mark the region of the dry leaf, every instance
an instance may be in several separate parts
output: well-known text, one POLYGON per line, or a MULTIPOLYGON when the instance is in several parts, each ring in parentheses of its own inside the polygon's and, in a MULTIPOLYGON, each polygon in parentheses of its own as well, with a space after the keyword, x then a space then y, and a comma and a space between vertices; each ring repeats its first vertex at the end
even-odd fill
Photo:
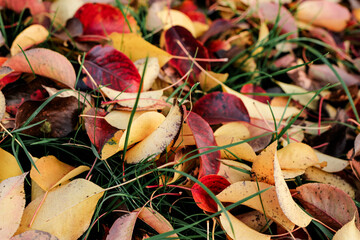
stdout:
POLYGON ((118 152, 120 151, 119 148, 119 142, 122 137, 123 137, 124 131, 125 130, 119 130, 108 140, 105 143, 101 150, 101 160, 105 160, 112 156, 118 152))
MULTIPOLYGON (((200 82, 200 87, 201 85, 202 90, 207 91, 217 86, 219 84, 216 82, 203 72, 201 72, 198 77, 198 81, 200 82)), ((229 75, 228 73, 216 73, 211 71, 207 71, 208 74, 215 78, 222 83, 226 81, 229 75)))
POLYGON ((124 215, 118 218, 113 224, 109 231, 109 233, 107 237, 106 236, 106 240, 131 240, 132 238, 133 233, 138 214, 137 212, 131 212, 129 213, 124 215))
POLYGON ((160 67, 164 66, 172 57, 170 54, 163 50, 148 42, 141 37, 133 33, 112 33, 110 36, 114 48, 122 52, 126 55, 133 61, 134 61, 148 57, 150 58, 153 57, 159 58, 158 59, 160 67))
POLYGON ((245 139, 250 138, 250 132, 246 126, 241 122, 230 122, 225 124, 220 127, 214 132, 214 136, 219 136, 223 135, 224 136, 228 136, 237 137, 244 140, 245 139))
POLYGON ((104 189, 91 182, 84 179, 77 179, 67 184, 55 189, 48 194, 36 216, 31 228, 29 226, 30 222, 33 217, 43 198, 40 197, 31 202, 25 209, 20 226, 16 234, 19 234, 31 229, 34 229, 46 231, 62 240, 71 240, 79 238, 88 228, 93 214, 98 201, 104 194, 104 189))
POLYGON ((171 109, 166 118, 160 125, 158 128, 142 141, 136 145, 127 152, 125 156, 125 161, 128 163, 137 163, 152 156, 154 157, 164 151, 168 145, 172 142, 179 132, 183 121, 183 112, 181 108, 176 103, 171 109))
MULTIPOLYGON (((113 110, 105 116, 105 119, 110 125, 119 129, 126 129, 128 126, 129 121, 131 114, 131 112, 129 111, 121 111, 113 110)), ((133 122, 135 122, 135 120, 145 112, 140 111, 136 111, 133 117, 133 122)))
POLYGON ((9 239, 15 233, 19 226, 23 213, 25 205, 25 199, 24 182, 27 172, 19 176, 9 178, 5 180, 0 183, 0 239, 9 239))
POLYGON ((177 10, 165 8, 164 9, 158 12, 157 11, 157 15, 161 21, 162 22, 164 31, 172 27, 173 26, 181 26, 185 28, 195 37, 199 37, 198 33, 197 33, 192 21, 188 16, 181 12, 177 10))
POLYGON ((1 148, 0 149, 0 160, 1 158, 0 165, 0 182, 8 178, 20 175, 22 172, 15 157, 11 154, 1 148))
POLYGON ((309 145, 299 142, 293 142, 295 143, 291 143, 278 151, 277 152, 278 159, 281 169, 299 169, 304 170, 309 167, 311 166, 318 165, 319 161, 315 152, 309 145))
MULTIPOLYGON (((238 159, 242 159, 248 161, 253 162, 256 157, 256 155, 254 151, 250 145, 248 143, 244 142, 228 148, 220 150, 221 156, 221 158, 226 159, 231 159, 235 160, 238 159)), ((221 135, 219 136, 215 136, 216 144, 220 147, 231 144, 244 141, 243 140, 237 137, 225 136, 221 135)))
POLYGON ((332 185, 342 190, 347 193, 350 197, 354 199, 356 191, 355 191, 354 187, 339 176, 329 173, 326 172, 314 167, 311 167, 305 170, 305 178, 309 181, 314 181, 318 182, 332 185))
POLYGON ((353 240, 360 239, 360 232, 358 228, 356 227, 355 222, 355 215, 354 217, 351 221, 344 225, 341 229, 337 231, 333 237, 333 240, 353 240))
POLYGON ((262 182, 240 181, 232 184, 221 192, 217 197, 221 202, 229 202, 234 203, 252 195, 257 193, 262 190, 270 188, 261 194, 261 200, 259 195, 252 198, 242 203, 243 205, 247 206, 267 215, 270 218, 282 226, 289 231, 293 230, 295 225, 285 216, 280 207, 278 198, 275 191, 275 188, 271 185, 262 182))
POLYGON ((301 209, 296 203, 293 199, 290 192, 288 187, 283 177, 277 155, 275 151, 275 157, 273 162, 274 170, 274 176, 276 193, 279 201, 280 206, 284 213, 292 222, 300 227, 305 227, 310 224, 312 218, 301 209))
POLYGON ((90 168, 86 166, 80 166, 75 168, 60 161, 54 156, 46 156, 39 159, 35 162, 38 172, 33 165, 30 174, 31 179, 35 181, 43 190, 48 191, 55 187, 76 176, 80 174, 85 171, 89 170, 90 168))
POLYGON ((83 5, 84 5, 84 1, 82 0, 56 0, 56 1, 52 3, 50 9, 54 14, 53 14, 55 18, 55 22, 60 24, 65 25, 67 20, 73 17, 77 10, 83 5))
POLYGON ((275 157, 277 146, 277 142, 274 142, 262 151, 260 155, 259 155, 254 159, 252 167, 252 171, 255 175, 257 181, 264 182, 273 185, 275 184, 273 162, 275 157))
POLYGON ((232 184, 233 183, 240 181, 251 180, 251 178, 250 174, 251 168, 247 165, 246 164, 231 160, 221 159, 220 160, 220 166, 219 170, 218 175, 222 176, 232 184))
POLYGON ((257 211, 251 211, 249 212, 243 213, 235 216, 235 217, 248 226, 258 232, 264 231, 267 229, 266 227, 271 225, 273 221, 268 219, 267 219, 265 215, 257 211))
POLYGON ((25 29, 19 34, 18 34, 13 42, 11 47, 10 50, 12 56, 22 52, 23 49, 24 51, 34 45, 36 45, 43 42, 48 38, 49 34, 48 30, 41 25, 37 24, 33 24, 35 25, 31 25, 25 29))
POLYGON ((38 230, 30 230, 15 236, 10 239, 11 240, 59 240, 58 238, 50 234, 50 233, 38 230))
POLYGON ((145 73, 143 77, 143 86, 142 91, 147 91, 151 88, 154 83, 160 72, 160 67, 158 59, 155 57, 150 57, 148 58, 140 59, 134 62, 134 64, 138 71, 141 77, 143 75, 144 69, 145 73), (145 68, 145 64, 147 60, 146 68, 145 68))
POLYGON ((339 172, 343 170, 349 165, 349 161, 338 158, 328 155, 322 153, 316 150, 315 149, 315 153, 317 156, 321 165, 325 165, 322 163, 326 163, 326 166, 322 168, 321 169, 326 172, 339 172))
POLYGON ((231 214, 228 210, 226 215, 223 211, 220 216, 220 221, 223 228, 230 237, 231 239, 236 240, 248 240, 252 239, 261 240, 270 240, 271 236, 269 235, 262 234, 256 231, 249 227, 231 214), (229 221, 228 219, 229 216, 229 221))

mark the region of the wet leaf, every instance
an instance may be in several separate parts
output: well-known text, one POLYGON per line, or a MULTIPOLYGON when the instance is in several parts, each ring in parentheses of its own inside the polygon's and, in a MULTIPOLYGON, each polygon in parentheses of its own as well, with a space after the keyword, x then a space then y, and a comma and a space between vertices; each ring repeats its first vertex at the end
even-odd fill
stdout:
POLYGON ((39 159, 35 162, 37 170, 33 165, 31 169, 30 174, 31 179, 35 181, 44 191, 48 191, 59 185, 63 184, 66 181, 82 173, 82 172, 90 170, 90 168, 86 166, 80 166, 76 168, 64 163, 60 161, 54 156, 46 156, 39 159))
POLYGON ((50 234, 50 233, 38 230, 30 230, 15 236, 10 239, 11 240, 48 240, 59 240, 58 238, 50 234))
POLYGON ((328 226, 336 230, 340 228, 351 220, 355 216, 356 219, 359 219, 359 215, 357 207, 353 201, 346 193, 332 185, 319 183, 308 183, 296 188, 298 194, 294 196, 301 201, 300 202, 309 213, 315 218, 319 220, 328 226))
POLYGON ((19 176, 22 172, 15 157, 13 155, 6 151, 1 148, 0 149, 0 160, 1 158, 0 165, 0 182, 8 178, 12 177, 19 176))
POLYGON ((41 43, 45 41, 49 35, 49 34, 48 30, 41 25, 37 24, 35 24, 28 27, 19 34, 17 36, 13 42, 10 51, 12 56, 22 52, 20 49, 25 50, 33 46, 34 45, 41 43))
POLYGON ((131 240, 133 232, 138 215, 136 212, 131 212, 129 213, 124 215, 117 219, 112 226, 109 231, 109 233, 107 237, 106 236, 106 240, 120 240, 118 239, 127 240, 131 240))
POLYGON ((6 179, 0 183, 0 239, 9 239, 16 231, 19 226, 24 209, 25 205, 25 200, 24 181, 27 173, 6 179))
POLYGON ((220 162, 217 160, 220 159, 220 152, 216 151, 211 153, 203 154, 205 152, 212 149, 207 147, 212 146, 217 146, 214 136, 213 132, 211 128, 207 122, 201 117, 197 114, 193 112, 190 113, 188 113, 186 120, 193 134, 198 150, 200 154, 200 167, 199 178, 200 178, 206 175, 213 174, 217 174, 219 170, 220 162))
POLYGON ((118 91, 133 92, 137 92, 139 88, 140 84, 141 78, 135 66, 127 56, 112 47, 108 46, 103 46, 97 45, 90 50, 86 55, 84 65, 91 75, 96 82, 97 86, 94 85, 94 84, 88 77, 84 80, 88 87, 95 89, 102 85, 118 91))
POLYGON ((153 57, 159 58, 158 59, 160 67, 164 66, 167 62, 171 59, 172 55, 150 43, 145 40, 140 36, 136 34, 132 33, 121 34, 117 33, 112 33, 110 36, 114 48, 122 52, 126 55, 133 61, 134 61, 148 57, 150 58, 153 57))
POLYGON ((28 50, 24 51, 25 55, 22 52, 8 59, 1 67, 9 67, 17 72, 24 73, 31 73, 34 69, 34 73, 42 76, 50 78, 67 86, 74 89, 76 78, 74 68, 66 57, 58 53, 48 49, 42 48, 35 48, 28 50), (31 68, 28 62, 30 62, 31 68))
MULTIPOLYGON (((179 40, 181 43, 192 57, 207 59, 210 57, 207 50, 199 41, 195 39, 189 31, 183 27, 179 26, 173 26, 165 32, 166 51, 172 55, 177 56, 187 57, 186 53, 182 50, 178 43, 179 40)), ((192 67, 193 71, 189 76, 189 80, 191 84, 195 83, 195 77, 200 74, 201 70, 196 66, 192 66, 193 64, 191 60, 172 59, 168 62, 176 69, 177 69, 181 76, 185 75, 192 67)), ((200 66, 206 70, 210 70, 210 65, 206 61, 198 62, 200 66)))
POLYGON ((84 34, 89 35, 101 35, 106 36, 114 32, 124 33, 135 32, 137 28, 137 24, 134 18, 128 13, 125 17, 122 13, 119 9, 108 4, 96 3, 86 3, 81 7, 77 10, 74 16, 80 20, 84 27, 84 34), (126 18, 130 25, 130 29, 125 19, 126 18))
POLYGON ((113 136, 117 131, 117 129, 113 127, 109 124, 107 122, 103 117, 107 114, 106 113, 103 109, 93 108, 89 109, 85 114, 88 116, 84 117, 85 124, 85 128, 91 142, 94 144, 98 151, 99 151, 108 140, 113 137, 113 136))
MULTIPOLYGON (((211 212, 212 213, 217 212, 217 204, 209 195, 199 184, 195 183, 191 189, 191 190, 194 200, 198 207, 207 212, 211 212)), ((199 179, 199 181, 203 184, 212 192, 216 195, 218 194, 231 184, 223 177, 218 175, 214 175, 212 174, 210 175, 206 175, 199 179)))
MULTIPOLYGON (((44 121, 43 123, 27 129, 23 130, 22 132, 29 135, 41 137, 45 136, 54 137, 64 137, 74 130, 78 122, 78 116, 80 113, 82 105, 75 97, 68 97, 66 98, 56 97, 48 103, 36 116, 29 124, 34 124, 38 122, 44 121), (63 114, 59 114, 60 111, 63 114)), ((16 127, 20 128, 34 112, 44 101, 26 101, 20 106, 15 118, 16 127)))
POLYGON ((339 32, 343 31, 351 17, 350 13, 347 8, 336 3, 329 1, 316 0, 318 1, 307 1, 300 3, 297 9, 297 13, 296 14, 297 18, 307 23, 319 26, 324 27, 332 31, 339 32), (332 17, 336 14, 336 18, 332 17))
POLYGON ((204 96, 197 101, 194 106, 193 111, 199 115, 204 119, 210 124, 216 124, 229 122, 236 121, 245 121, 249 122, 250 118, 247 110, 241 99, 240 99, 233 95, 228 93, 217 92, 213 92, 204 96))
POLYGON ((42 200, 42 196, 31 202, 25 209, 19 228, 15 234, 19 234, 31 229, 35 229, 49 232, 51 234, 63 240, 70 240, 79 238, 88 228, 97 203, 104 193, 102 188, 91 182, 84 179, 77 179, 67 184, 56 189, 53 191, 49 192, 39 211, 38 211, 33 224, 29 228, 29 224, 42 200))
POLYGON ((179 133, 183 119, 183 112, 181 108, 176 104, 172 108, 165 119, 155 131, 154 131, 138 144, 125 153, 125 162, 133 164, 138 163, 143 160, 148 159, 150 157, 154 157, 159 154, 163 152, 167 147, 176 137, 179 133))

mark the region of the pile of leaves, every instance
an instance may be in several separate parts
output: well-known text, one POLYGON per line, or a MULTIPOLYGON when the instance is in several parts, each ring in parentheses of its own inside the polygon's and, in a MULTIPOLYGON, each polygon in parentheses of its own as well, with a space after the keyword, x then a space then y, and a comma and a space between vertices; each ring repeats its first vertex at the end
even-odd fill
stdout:
POLYGON ((360 239, 359 223, 360 155, 359 119, 360 101, 359 89, 360 77, 360 4, 354 0, 331 0, 282 1, 248 0, 170 1, 0 0, 0 117, 1 121, 0 162, 0 239, 108 239, 333 239, 360 239))

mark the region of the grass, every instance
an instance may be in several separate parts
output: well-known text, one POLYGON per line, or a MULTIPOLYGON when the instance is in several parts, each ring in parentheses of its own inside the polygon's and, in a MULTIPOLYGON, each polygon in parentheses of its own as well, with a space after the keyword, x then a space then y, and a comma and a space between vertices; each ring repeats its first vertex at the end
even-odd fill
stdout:
MULTIPOLYGON (((90 142, 83 128, 83 123, 79 124, 78 130, 65 138, 38 138, 22 134, 21 131, 44 122, 30 123, 50 101, 60 94, 70 90, 63 90, 50 97, 34 112, 22 126, 11 131, 12 136, 7 135, 0 145, 3 149, 12 152, 22 169, 28 169, 31 165, 36 166, 31 155, 38 157, 53 154, 62 161, 74 166, 80 165, 93 166, 91 173, 91 181, 105 189, 112 187, 130 179, 137 180, 106 192, 96 208, 90 227, 80 239, 100 239, 105 233, 103 226, 111 227, 111 223, 125 211, 131 211, 150 205, 167 219, 174 226, 174 231, 158 235, 150 228, 144 224, 137 222, 136 229, 143 229, 151 235, 149 239, 162 239, 174 233, 178 234, 181 239, 205 239, 209 236, 219 239, 225 239, 225 234, 218 224, 215 229, 213 237, 208 230, 208 224, 221 214, 241 205, 246 200, 258 196, 267 189, 261 191, 235 203, 224 206, 209 189, 191 174, 171 168, 165 168, 159 169, 154 158, 149 158, 136 165, 123 164, 129 137, 129 130, 126 136, 125 149, 122 154, 118 154, 102 162, 95 146, 90 142), (184 177, 174 183, 180 185, 185 178, 199 184, 218 204, 221 210, 213 214, 205 214, 197 207, 192 198, 188 196, 189 191, 174 187, 162 186, 154 189, 150 186, 162 184, 161 179, 169 179, 175 172, 180 174, 184 177)), ((268 35, 268 40, 252 46, 234 57, 227 63, 215 70, 219 73, 230 73, 229 79, 224 84, 233 89, 238 90, 244 85, 250 83, 262 84, 272 82, 273 78, 282 76, 291 70, 312 64, 321 62, 329 66, 339 80, 342 87, 345 91, 358 123, 360 120, 356 108, 345 82, 331 65, 332 61, 327 58, 330 46, 320 41, 303 37, 287 40, 290 34, 280 35, 278 29, 273 28, 268 35), (270 64, 282 55, 269 56, 276 45, 282 43, 294 43, 304 48, 312 55, 309 62, 285 69, 273 71, 270 64), (258 70, 244 73, 243 66, 251 58, 256 64, 258 70), (263 50, 254 54, 259 48, 263 50)), ((23 19, 28 13, 23 11, 18 15, 13 15, 13 20, 5 19, 0 14, 0 30, 6 41, 6 46, 2 47, 0 52, 6 52, 17 34, 28 25, 23 23, 23 19), (5 24, 17 23, 15 30, 12 34, 5 28, 5 24)), ((174 89, 168 100, 173 97, 182 98, 181 104, 185 104, 185 100, 194 101, 207 93, 202 92, 198 83, 192 86, 190 91, 186 92, 184 88, 190 85, 186 82, 174 89)), ((116 0, 116 5, 124 15, 128 12, 137 20, 140 30, 144 36, 150 34, 145 28, 145 17, 146 9, 142 8, 138 13, 122 5, 120 1, 116 0)), ((220 147, 216 146, 208 146, 211 149, 199 154, 198 149, 194 149, 183 157, 184 161, 194 161, 201 155, 217 151, 253 140, 263 136, 257 136, 252 138, 220 147)), ((301 112, 286 122, 286 126, 280 130, 280 120, 274 132, 269 132, 273 137, 273 141, 279 141, 299 118, 308 105, 305 105, 301 112)), ((314 221, 308 228, 315 239, 323 239, 332 238, 333 234, 322 225, 314 221)), ((62 51, 59 45, 50 37, 42 46, 50 47, 54 50, 62 51)), ((73 62, 78 71, 77 76, 77 83, 83 75, 81 71, 85 57, 83 53, 81 64, 73 62)), ((136 99, 135 106, 131 113, 128 129, 130 129, 140 96, 140 90, 136 99)), ((323 91, 334 87, 328 85, 316 91, 311 91, 315 94, 308 104, 323 91)), ((252 95, 283 96, 291 96, 295 94, 277 93, 256 94, 252 95)), ((71 54, 80 51, 74 47, 68 50, 69 58, 73 60, 71 54)), ((155 33, 154 37, 148 40, 155 44, 157 37, 155 33)), ((302 180, 298 178, 294 182, 302 185, 302 180)), ((98 107, 102 104, 98 102, 92 107, 98 107)), ((30 182, 25 189, 29 192, 30 182)), ((219 90, 217 86, 210 91, 219 90)), ((231 151, 227 150, 229 154, 234 155, 231 151)), ((277 18, 275 26, 279 23, 277 18)), ((172 160, 168 157, 166 161, 172 160)))

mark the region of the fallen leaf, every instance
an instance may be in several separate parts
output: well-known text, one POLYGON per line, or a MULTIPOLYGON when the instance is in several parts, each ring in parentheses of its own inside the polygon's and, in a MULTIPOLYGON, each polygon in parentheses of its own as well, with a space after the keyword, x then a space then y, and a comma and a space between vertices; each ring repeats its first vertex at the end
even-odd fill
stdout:
POLYGON ((137 24, 135 19, 128 13, 125 17, 119 9, 109 4, 95 3, 86 3, 77 10, 74 16, 80 20, 84 27, 84 34, 89 35, 99 35, 106 36, 114 32, 123 33, 135 32, 137 28, 137 24))
MULTIPOLYGON (((217 86, 218 86, 218 83, 212 80, 208 75, 203 72, 201 72, 198 77, 198 80, 200 84, 201 89, 205 91, 208 91, 217 86)), ((229 74, 227 73, 217 73, 210 71, 208 71, 206 72, 214 78, 223 83, 228 79, 229 74)))
POLYGON ((197 114, 193 112, 188 112, 188 115, 186 119, 187 123, 191 130, 193 134, 200 156, 200 163, 199 178, 200 178, 206 175, 213 174, 217 174, 219 170, 220 162, 217 160, 220 159, 220 152, 216 151, 209 153, 205 154, 203 153, 207 151, 213 149, 208 147, 217 145, 211 128, 207 122, 201 117, 197 114))
POLYGON ((48 194, 37 214, 30 228, 29 226, 30 222, 42 200, 42 196, 31 202, 25 209, 19 228, 15 234, 19 234, 31 229, 46 231, 62 240, 70 240, 79 238, 88 228, 93 214, 98 201, 104 194, 104 189, 91 182, 84 179, 77 179, 70 182, 70 183, 55 189, 48 194))
MULTIPOLYGON (((190 55, 193 57, 205 59, 209 59, 209 55, 207 49, 197 40, 193 36, 186 28, 179 26, 174 26, 165 31, 165 43, 166 51, 172 55, 177 56, 188 57, 184 51, 181 48, 178 43, 179 40, 190 55)), ((181 76, 183 76, 192 68, 193 72, 189 76, 189 82, 194 85, 196 77, 202 72, 198 67, 194 66, 191 60, 171 59, 168 64, 172 65, 175 69, 177 69, 181 76)), ((197 62, 202 68, 206 70, 210 70, 210 64, 205 61, 197 62)))
POLYGON ((131 240, 137 218, 138 218, 138 213, 136 212, 130 212, 118 218, 113 224, 109 231, 109 233, 106 238, 106 240, 131 240))
POLYGON ((331 173, 328 173, 317 168, 313 167, 309 167, 305 172, 305 179, 309 181, 313 181, 327 184, 332 185, 342 190, 346 193, 352 198, 354 199, 355 197, 355 192, 356 194, 354 187, 339 176, 336 175, 331 173))
POLYGON ((150 58, 154 57, 158 58, 159 64, 161 68, 171 59, 172 55, 150 43, 145 40, 141 37, 136 34, 132 33, 127 33, 121 34, 117 33, 113 33, 109 36, 112 41, 112 44, 114 48, 122 52, 126 55, 133 61, 134 61, 148 57, 150 58))
POLYGON ((213 92, 202 97, 196 102, 194 106, 193 111, 199 115, 211 125, 216 124, 229 122, 236 121, 244 121, 249 122, 250 118, 247 110, 241 99, 240 99, 233 95, 228 93, 217 92, 213 92))
POLYGON ((230 237, 231 239, 236 240, 256 239, 257 240, 270 240, 271 236, 270 235, 266 235, 258 232, 249 227, 231 214, 231 213, 227 211, 226 214, 223 212, 221 213, 220 218, 221 225, 226 232, 230 237))
MULTIPOLYGON (((43 137, 43 136, 56 137, 64 137, 74 130, 78 122, 78 116, 81 112, 82 104, 74 97, 60 98, 62 97, 55 97, 41 110, 29 124, 33 124, 39 122, 44 121, 43 123, 27 129, 23 130, 22 133, 34 136, 43 137), (60 111, 63 114, 59 114, 60 111)), ((16 115, 15 120, 16 127, 20 128, 28 119, 38 108, 45 101, 25 101, 19 108, 16 115)))
POLYGON ((319 165, 319 161, 315 152, 309 145, 299 142, 295 142, 289 144, 283 148, 278 151, 277 152, 278 159, 281 169, 300 169, 304 170, 309 167, 317 165, 319 165))
POLYGON ((228 136, 237 137, 241 139, 245 139, 250 138, 250 132, 243 122, 231 122, 224 124, 220 127, 214 132, 214 136, 228 136))
MULTIPOLYGON (((328 65, 324 64, 314 65, 314 64, 309 67, 309 77, 314 80, 319 81, 325 86, 327 83, 334 84, 339 83, 339 80, 332 70, 330 69, 328 65)), ((346 84, 347 86, 356 85, 360 82, 360 77, 357 75, 348 73, 348 72, 334 65, 332 65, 332 66, 346 84)))
POLYGON ((19 0, 15 1, 11 0, 2 0, 4 1, 0 1, 0 6, 10 9, 18 13, 21 13, 25 8, 29 8, 32 15, 35 15, 47 11, 43 2, 38 0, 19 0))
POLYGON ((25 200, 24 181, 27 173, 3 180, 0 184, 0 239, 10 239, 16 231, 19 226, 23 213, 25 205, 25 200))
MULTIPOLYGON (((135 212, 138 212, 138 218, 145 222, 145 223, 151 227, 160 234, 172 231, 174 230, 169 221, 165 219, 162 215, 153 209, 147 207, 143 207, 145 208, 135 210, 135 212)), ((178 235, 176 233, 169 236, 167 237, 177 239, 178 235)))
POLYGON ((251 168, 247 165, 246 164, 231 160, 221 159, 220 160, 220 165, 218 175, 222 176, 232 184, 236 182, 241 181, 251 180, 251 178, 250 174, 251 168))
POLYGON ((289 220, 300 227, 306 227, 312 221, 312 217, 311 217, 301 209, 293 199, 290 192, 288 187, 282 175, 280 165, 277 157, 277 153, 275 151, 275 157, 273 161, 274 175, 276 193, 279 201, 280 206, 282 210, 289 220))
POLYGON ((312 216, 328 226, 336 230, 340 228, 348 222, 355 216, 356 219, 359 219, 359 215, 358 210, 353 200, 346 193, 332 185, 319 183, 309 183, 298 187, 296 189, 298 193, 294 196, 300 201, 300 203, 304 206, 305 210, 311 214, 312 216))
POLYGON ((337 240, 352 239, 360 239, 360 232, 358 228, 356 227, 355 222, 355 216, 354 216, 351 221, 350 221, 346 224, 339 230, 335 234, 333 237, 333 240, 337 240))
POLYGON ((249 200, 243 202, 242 204, 258 211, 266 215, 273 220, 289 231, 293 230, 295 225, 285 216, 280 207, 278 198, 276 194, 274 186, 263 182, 241 181, 232 184, 217 195, 217 198, 222 202, 236 203, 241 200, 257 193, 262 190, 270 188, 259 195, 249 199, 249 200))
MULTIPOLYGON (((129 121, 131 114, 131 112, 129 111, 122 111, 114 110, 107 114, 106 115, 104 119, 106 120, 107 124, 108 123, 112 126, 118 129, 126 129, 128 126, 129 121)), ((136 111, 134 115, 133 116, 133 121, 134 121, 140 116, 146 112, 140 111, 136 111)))
POLYGON ((55 22, 65 25, 68 19, 72 18, 78 9, 83 5, 84 5, 84 1, 82 0, 57 0, 51 4, 50 9, 54 14, 55 22))
POLYGON ((257 181, 264 182, 273 185, 275 184, 274 173, 273 163, 277 149, 277 142, 274 142, 262 151, 260 155, 259 155, 254 159, 252 167, 252 171, 256 180, 257 181))
POLYGON ((76 77, 74 69, 72 65, 68 59, 63 55, 51 50, 43 48, 36 48, 27 50, 9 58, 1 67, 9 67, 17 72, 24 73, 32 73, 32 69, 35 74, 50 78, 67 86, 71 88, 75 88, 76 77), (29 62, 32 66, 30 68, 29 62))
POLYGON ((244 213, 234 216, 249 227, 255 230, 256 231, 261 232, 265 229, 272 224, 273 221, 268 219, 267 219, 265 215, 257 211, 252 211, 244 213))
POLYGON ((38 24, 33 24, 35 25, 31 25, 25 29, 19 34, 18 34, 13 42, 11 47, 10 50, 11 55, 13 56, 17 54, 22 52, 22 50, 26 50, 32 46, 43 42, 48 38, 49 34, 48 30, 44 27, 43 26, 38 24))
POLYGON ((227 136, 223 135, 216 135, 215 138, 217 145, 220 147, 231 144, 239 143, 234 146, 225 148, 220 150, 221 158, 226 159, 230 159, 235 160, 240 159, 245 160, 251 162, 253 162, 256 157, 256 155, 253 149, 247 142, 243 142, 244 140, 238 137, 227 136))
POLYGON ((246 84, 241 88, 240 93, 245 94, 250 97, 258 101, 267 104, 269 101, 270 103, 270 98, 268 96, 252 95, 250 94, 253 93, 266 93, 266 91, 262 88, 261 87, 250 83, 251 84, 246 84))
POLYGON ((12 177, 19 176, 22 172, 16 159, 13 155, 6 151, 1 148, 0 149, 0 160, 1 158, 0 165, 0 182, 1 182, 6 179, 12 177))
MULTIPOLYGON (((197 183, 195 183, 191 189, 191 190, 194 200, 198 207, 207 212, 209 212, 213 213, 217 211, 217 204, 203 188, 197 183)), ((226 188, 231 184, 223 177, 218 175, 210 174, 212 175, 206 175, 200 178, 199 181, 207 187, 210 191, 216 195, 223 191, 226 188)))
POLYGON ((39 159, 35 162, 36 168, 33 165, 30 172, 31 179, 35 181, 44 191, 48 191, 62 184, 66 181, 82 173, 91 169, 87 166, 80 166, 76 168, 64 163, 60 161, 54 156, 46 156, 39 159))
POLYGON ((144 72, 143 80, 143 91, 148 91, 153 85, 160 72, 160 67, 158 59, 155 57, 151 57, 147 58, 139 59, 138 60, 134 62, 134 64, 138 71, 141 77, 142 76, 144 72))
POLYGON ((307 1, 301 2, 297 8, 297 12, 296 14, 297 18, 307 23, 319 26, 324 27, 332 31, 339 32, 343 31, 347 25, 347 23, 350 19, 351 15, 347 8, 339 4, 330 1, 320 0, 316 0, 314 1, 307 1), (334 14, 338 17, 333 18, 334 14))
POLYGON ((105 160, 112 156, 118 152, 120 151, 119 148, 119 142, 122 137, 124 133, 124 130, 119 130, 108 140, 105 143, 101 150, 101 160, 105 160))
POLYGON ((143 140, 128 151, 126 153, 125 157, 125 161, 128 163, 134 164, 146 159, 149 160, 148 158, 152 156, 153 157, 163 152, 167 147, 176 137, 179 133, 183 119, 183 110, 175 103, 166 117, 166 119, 162 122, 158 128, 143 140))
POLYGON ((38 230, 30 230, 10 238, 10 240, 43 240, 59 240, 58 238, 50 234, 50 233, 38 230))
POLYGON ((184 28, 188 30, 195 38, 200 36, 196 34, 196 31, 194 25, 191 19, 183 13, 177 10, 165 8, 164 9, 158 12, 157 11, 157 15, 161 21, 163 25, 163 28, 165 31, 174 26, 179 26, 184 28))
POLYGON ((138 72, 135 66, 128 57, 119 51, 109 46, 105 46, 97 45, 90 50, 85 56, 84 65, 97 84, 96 87, 93 82, 88 77, 84 80, 87 86, 93 89, 99 88, 99 85, 107 86, 112 89, 119 91, 132 92, 137 92, 140 85, 141 77, 138 72))
POLYGON ((323 164, 321 163, 326 163, 326 166, 322 168, 321 169, 326 172, 339 172, 343 170, 349 165, 349 161, 338 158, 328 155, 322 153, 316 150, 315 149, 315 153, 319 160, 321 166, 323 164))

